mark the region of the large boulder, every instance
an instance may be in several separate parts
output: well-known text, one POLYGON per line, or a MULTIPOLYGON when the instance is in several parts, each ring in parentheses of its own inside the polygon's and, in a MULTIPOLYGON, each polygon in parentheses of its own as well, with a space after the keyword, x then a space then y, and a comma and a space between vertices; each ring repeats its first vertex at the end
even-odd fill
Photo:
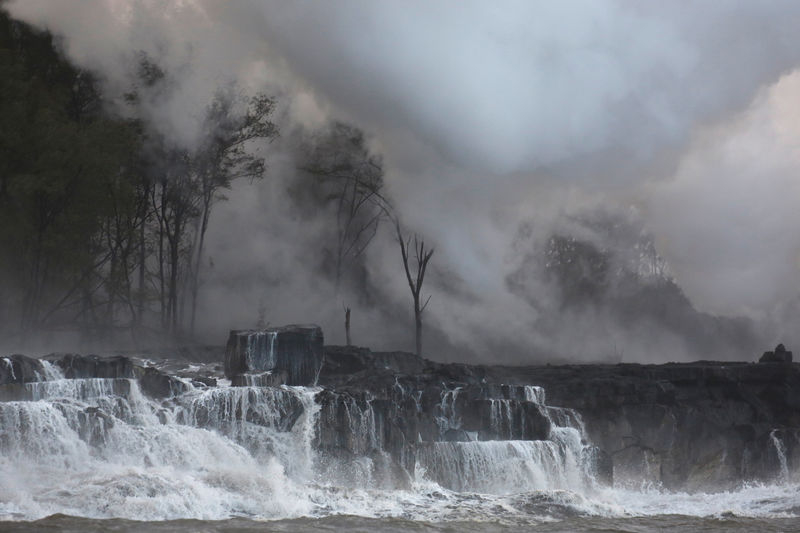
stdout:
POLYGON ((71 379, 92 378, 104 378, 129 379, 139 377, 140 369, 130 358, 123 356, 105 356, 64 353, 54 353, 44 357, 44 359, 53 363, 61 369, 65 378, 71 379))
POLYGON ((248 384, 248 379, 241 379, 242 375, 270 373, 277 374, 285 373, 285 384, 309 386, 316 382, 323 360, 323 333, 320 327, 315 325, 290 325, 260 330, 234 330, 230 332, 225 355, 225 375, 235 384, 248 384))
POLYGON ((783 344, 778 344, 774 351, 768 351, 763 354, 759 360, 760 363, 769 363, 773 362, 786 363, 791 363, 793 358, 792 352, 786 350, 783 344))
POLYGON ((139 385, 142 391, 149 396, 157 399, 168 398, 182 393, 189 389, 186 383, 175 377, 163 373, 157 369, 152 367, 148 367, 141 370, 139 380, 139 385))
POLYGON ((0 357, 0 385, 9 384, 19 384, 44 380, 45 373, 41 361, 33 358, 18 354, 5 357, 0 357))

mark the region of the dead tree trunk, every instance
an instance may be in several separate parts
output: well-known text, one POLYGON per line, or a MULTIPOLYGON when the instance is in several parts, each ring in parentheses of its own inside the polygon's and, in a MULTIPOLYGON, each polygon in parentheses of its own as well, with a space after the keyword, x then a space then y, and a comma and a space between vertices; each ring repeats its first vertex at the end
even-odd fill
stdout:
POLYGON ((400 245, 403 262, 407 280, 413 297, 415 322, 415 340, 416 354, 421 357, 422 351, 422 315, 430 300, 430 294, 422 305, 421 303, 421 289, 428 264, 433 254, 434 249, 426 250, 424 241, 419 239, 416 233, 411 237, 404 239, 400 228, 399 222, 396 221, 396 229, 398 241, 400 245), (416 274, 412 276, 409 264, 409 253, 412 243, 414 251, 416 266, 416 274))
POLYGON ((351 314, 351 310, 349 307, 345 307, 345 322, 346 342, 346 346, 352 346, 351 340, 350 325, 351 314))

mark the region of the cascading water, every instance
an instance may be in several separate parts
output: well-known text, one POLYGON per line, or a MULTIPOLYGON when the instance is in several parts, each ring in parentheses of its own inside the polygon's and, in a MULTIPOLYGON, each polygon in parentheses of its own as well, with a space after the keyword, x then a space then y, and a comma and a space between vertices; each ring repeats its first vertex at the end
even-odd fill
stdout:
MULTIPOLYGON (((188 379, 168 397, 156 399, 142 392, 146 389, 137 378, 67 378, 57 365, 42 360, 42 381, 6 386, 17 398, 0 403, 0 519, 33 519, 56 513, 88 517, 156 520, 186 518, 214 520, 235 517, 275 519, 342 514, 383 517, 400 516, 431 521, 473 519, 512 521, 567 512, 594 515, 654 514, 693 503, 701 516, 706 508, 682 493, 636 492, 604 486, 594 471, 598 462, 578 411, 546 405, 544 388, 529 386, 443 384, 433 392, 397 378, 385 398, 363 391, 284 386, 194 387, 188 379)), ((774 493, 768 504, 757 487, 728 496, 729 506, 743 513, 775 512, 792 504, 792 494, 774 493)), ((783 482, 789 479, 789 459, 778 433, 769 434, 779 458, 783 482)))
POLYGON ((790 477, 790 473, 788 465, 788 461, 786 455, 786 446, 778 436, 776 430, 772 430, 769 435, 770 441, 774 447, 777 457, 780 470, 779 471, 779 479, 784 482, 788 481, 790 477))
POLYGON ((310 444, 315 412, 312 390, 301 388, 226 388, 190 391, 160 404, 143 395, 135 379, 62 379, 25 384, 31 400, 0 403, 0 470, 0 514, 33 518, 57 512, 87 516, 156 519, 187 517, 218 519, 234 515, 276 517, 309 513, 312 507, 298 482, 309 475, 312 459, 310 444))
POLYGON ((461 429, 461 422, 456 413, 456 401, 461 387, 456 387, 450 390, 446 389, 442 392, 442 398, 439 406, 440 414, 436 419, 442 433, 444 433, 449 429, 461 429))
POLYGON ((51 381, 60 380, 65 378, 64 374, 59 367, 55 365, 49 361, 45 360, 41 360, 42 365, 44 373, 44 377, 46 381, 51 381))
MULTIPOLYGON (((490 399, 489 425, 493 434, 511 434, 511 439, 470 442, 435 442, 421 448, 417 459, 427 476, 443 486, 456 491, 473 491, 500 494, 559 489, 569 489, 584 492, 597 484, 589 461, 591 447, 584 444, 583 426, 578 413, 570 409, 547 408, 544 404, 544 390, 539 387, 525 387, 522 395, 526 401, 541 409, 551 424, 548 439, 536 440, 514 440, 514 435, 525 433, 525 417, 519 417, 519 422, 515 424, 515 399, 490 399)), ((450 407, 450 419, 458 420, 454 407, 450 407)), ((458 391, 447 392, 445 398, 458 391)), ((443 399, 443 410, 447 402, 443 399)))
POLYGON ((560 489, 575 489, 583 485, 580 463, 574 456, 573 451, 560 442, 550 441, 487 441, 483 442, 465 442, 435 443, 421 453, 420 459, 427 475, 446 488, 461 492, 481 492, 495 494, 507 494, 523 492, 560 489))

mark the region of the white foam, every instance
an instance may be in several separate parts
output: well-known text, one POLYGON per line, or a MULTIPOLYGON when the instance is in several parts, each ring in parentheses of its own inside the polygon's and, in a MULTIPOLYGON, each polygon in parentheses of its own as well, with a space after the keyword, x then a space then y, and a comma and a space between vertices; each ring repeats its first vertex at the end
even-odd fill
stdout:
POLYGON ((774 446, 779 463, 780 468, 779 479, 785 482, 790 479, 790 473, 786 453, 786 446, 777 435, 777 430, 772 430, 769 435, 771 443, 774 446))
POLYGON ((65 377, 63 373, 60 368, 49 361, 45 360, 40 360, 43 368, 46 380, 50 381, 64 379, 65 377))
MULTIPOLYGON (((562 512, 617 517, 675 514, 706 516, 782 517, 795 515, 800 507, 800 485, 786 482, 773 485, 748 485, 737 491, 687 494, 646 487, 636 490, 600 486, 587 471, 584 454, 588 449, 579 415, 567 410, 546 409, 553 423, 549 440, 436 443, 424 446, 407 490, 382 490, 373 472, 387 454, 373 453, 382 438, 370 405, 345 404, 345 417, 351 432, 364 441, 358 446, 374 451, 340 464, 350 475, 320 477, 319 459, 313 445, 320 406, 314 401, 319 389, 299 387, 227 387, 189 390, 160 404, 143 395, 135 380, 92 379, 66 380, 51 373, 52 381, 25 385, 37 401, 0 402, 0 519, 36 519, 55 513, 101 518, 116 517, 144 520, 191 518, 214 520, 238 516, 269 519, 348 514, 370 517, 401 517, 416 520, 490 520, 498 523, 554 519, 562 512)), ((443 416, 452 416, 456 390, 441 405, 443 416)), ((544 401, 544 392, 532 391, 529 397, 544 401)))
POLYGON ((525 386, 524 388, 526 401, 527 401, 543 405, 545 404, 545 389, 539 386, 525 386))

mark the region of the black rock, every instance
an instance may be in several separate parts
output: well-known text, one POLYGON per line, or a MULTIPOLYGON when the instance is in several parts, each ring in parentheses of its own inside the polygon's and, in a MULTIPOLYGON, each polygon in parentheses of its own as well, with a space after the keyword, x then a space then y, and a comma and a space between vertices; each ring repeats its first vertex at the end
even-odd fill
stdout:
POLYGON ((189 387, 182 381, 172 376, 167 375, 152 367, 143 369, 143 373, 139 379, 139 385, 142 391, 149 396, 155 398, 168 398, 186 391, 189 387))
POLYGON ((95 355, 65 354, 54 353, 43 358, 57 365, 68 379, 83 378, 136 378, 141 368, 134 364, 130 358, 123 356, 101 356, 95 355))
POLYGON ((445 431, 443 440, 449 442, 468 442, 471 440, 468 433, 462 429, 449 429, 445 431))
POLYGON ((609 454, 597 447, 591 447, 588 451, 590 463, 594 465, 594 475, 599 482, 608 485, 613 485, 613 477, 614 463, 613 458, 609 454))
POLYGON ((363 380, 373 381, 379 373, 385 376, 394 374, 413 375, 424 374, 428 362, 415 354, 404 352, 373 352, 367 348, 352 346, 324 346, 325 353, 324 362, 319 375, 319 384, 325 386, 339 386, 349 382, 359 383, 363 380))
POLYGON ((793 359, 793 355, 791 351, 786 351, 784 344, 778 344, 774 351, 768 351, 763 354, 759 360, 760 363, 791 363, 793 359))
POLYGON ((230 379, 243 374, 260 374, 266 372, 286 371, 286 384, 307 386, 315 383, 323 362, 323 334, 321 328, 315 325, 290 325, 285 327, 269 328, 262 330, 234 330, 230 332, 225 355, 225 375, 230 379))
POLYGON ((191 377, 192 384, 198 387, 198 385, 212 388, 217 386, 217 379, 212 377, 196 375, 191 377))
POLYGON ((31 382, 40 381, 44 379, 44 370, 40 360, 18 354, 5 357, 0 357, 0 385, 7 384, 19 384, 31 382))

